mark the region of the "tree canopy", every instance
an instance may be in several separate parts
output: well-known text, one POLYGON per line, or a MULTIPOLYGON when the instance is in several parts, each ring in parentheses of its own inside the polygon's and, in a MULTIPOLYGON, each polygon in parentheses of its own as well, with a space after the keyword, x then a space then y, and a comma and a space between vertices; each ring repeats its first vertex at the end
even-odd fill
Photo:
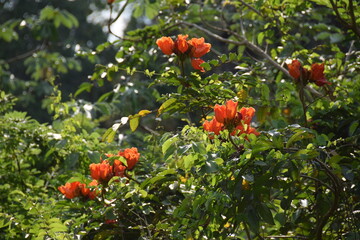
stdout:
POLYGON ((353 0, 222 0, 191 1, 187 0, 70 0, 60 1, 0 0, 0 159, 0 239, 282 239, 360 239, 360 126, 360 4, 353 0), (122 35, 118 30, 120 23, 125 29, 122 35))

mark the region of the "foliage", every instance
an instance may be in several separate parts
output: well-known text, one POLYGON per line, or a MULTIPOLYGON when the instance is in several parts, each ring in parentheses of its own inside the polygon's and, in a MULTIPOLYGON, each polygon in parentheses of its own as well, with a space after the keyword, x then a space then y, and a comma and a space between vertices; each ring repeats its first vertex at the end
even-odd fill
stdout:
POLYGON ((360 5, 353 0, 343 1, 324 0, 300 1, 253 0, 244 1, 124 0, 93 2, 87 7, 71 1, 32 4, 26 1, 21 7, 17 1, 0 2, 1 32, 0 77, 1 81, 0 102, 0 170, 1 186, 0 239, 282 239, 359 239, 360 160, 360 105, 360 53, 360 5), (103 33, 98 25, 88 23, 85 17, 95 10, 107 9, 103 33), (116 20, 128 11, 132 16, 123 37, 112 32, 116 20), (97 29, 96 39, 91 39, 87 32, 90 25, 97 29), (21 15, 10 16, 14 9, 13 3, 21 8, 21 15), (85 185, 96 197, 80 193, 85 185), (106 34, 113 35, 117 40, 106 41, 106 34), (97 186, 90 184, 91 178, 98 180, 97 186), (201 62, 194 62, 200 56, 201 62))

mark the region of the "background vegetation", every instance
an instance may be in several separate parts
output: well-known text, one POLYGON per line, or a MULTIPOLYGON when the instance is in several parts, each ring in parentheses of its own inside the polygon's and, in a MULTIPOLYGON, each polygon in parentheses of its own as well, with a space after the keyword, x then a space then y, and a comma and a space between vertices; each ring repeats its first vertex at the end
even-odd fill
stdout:
POLYGON ((171 0, 60 1, 0 0, 0 163, 0 239, 321 239, 360 239, 360 149, 359 145, 360 131, 360 4, 352 0, 320 0, 298 1, 261 0, 195 1, 171 0), (66 199, 57 188, 67 182, 90 181, 89 165, 106 158, 106 154, 136 146, 141 155, 136 167, 123 177, 113 177, 108 184, 97 186, 98 195, 93 201, 78 197, 66 199), (213 107, 231 99, 238 102, 238 107, 252 107, 257 110, 252 124, 260 134, 232 136, 225 130, 213 138, 201 127, 204 121, 214 115, 213 107), (211 51, 203 56, 205 73, 194 69, 188 60, 182 70, 175 55, 165 56, 156 44, 156 40, 164 36, 176 38, 178 34, 189 34, 189 39, 204 37, 206 42, 211 44, 211 51), (309 69, 313 63, 324 63, 326 80, 332 85, 301 84, 289 74, 287 64, 298 59, 304 68, 309 69), (127 27, 122 36, 116 32, 119 20, 127 27), (131 17, 127 24, 123 17, 127 14, 131 17))

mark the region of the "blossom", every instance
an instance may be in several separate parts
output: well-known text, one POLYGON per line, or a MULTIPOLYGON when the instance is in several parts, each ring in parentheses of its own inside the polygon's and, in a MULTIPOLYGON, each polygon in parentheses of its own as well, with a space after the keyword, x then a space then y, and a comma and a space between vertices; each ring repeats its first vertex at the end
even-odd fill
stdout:
POLYGON ((312 64, 310 72, 310 79, 308 79, 312 82, 315 82, 316 85, 321 86, 325 85, 326 84, 330 85, 331 83, 327 81, 326 80, 324 73, 324 63, 320 64, 319 63, 315 63, 313 64, 312 64))
POLYGON ((81 193, 80 186, 81 183, 79 181, 75 181, 70 183, 68 182, 64 185, 58 187, 58 189, 61 193, 65 195, 66 198, 71 199, 75 198, 76 197, 80 196, 81 193))
MULTIPOLYGON (((87 184, 80 184, 80 187, 79 185, 81 192, 81 194, 86 198, 88 198, 92 200, 98 195, 98 193, 97 189, 92 190, 85 185, 87 184)), ((98 181, 96 180, 92 180, 94 181, 90 182, 88 186, 93 187, 98 185, 98 181)))
POLYGON ((293 60, 291 64, 288 64, 289 74, 297 81, 302 78, 303 84, 304 85, 305 85, 309 82, 314 82, 316 85, 321 86, 326 85, 324 84, 330 85, 331 83, 327 81, 326 80, 324 73, 324 63, 318 64, 320 63, 315 63, 311 65, 311 69, 309 70, 305 68, 302 67, 301 63, 297 60, 293 60))
POLYGON ((224 124, 227 125, 233 120, 235 119, 237 111, 237 107, 238 103, 231 100, 228 100, 225 105, 220 105, 216 104, 214 108, 215 115, 215 119, 219 122, 224 124))
POLYGON ((197 70, 200 70, 201 72, 205 72, 205 69, 203 67, 199 66, 206 61, 201 60, 203 59, 197 58, 196 59, 192 59, 191 62, 192 67, 197 70))
POLYGON ((186 58, 191 58, 191 63, 194 69, 199 70, 202 72, 205 72, 204 68, 200 67, 200 66, 204 61, 199 58, 209 52, 211 48, 211 44, 205 42, 205 38, 193 38, 187 41, 188 35, 179 34, 174 42, 170 37, 162 37, 157 39, 156 43, 164 54, 169 55, 174 53, 178 56, 180 61, 184 62, 186 58))
POLYGON ((176 49, 180 51, 180 52, 184 54, 188 49, 189 48, 189 44, 186 39, 188 38, 188 35, 183 35, 179 34, 177 39, 175 43, 175 45, 176 49))
POLYGON ((112 4, 115 0, 107 0, 108 5, 109 4, 112 4))
POLYGON ((261 134, 255 130, 257 129, 251 127, 251 121, 255 114, 255 109, 252 107, 242 107, 239 112, 241 113, 242 119, 241 123, 240 123, 236 126, 236 130, 240 130, 239 131, 238 135, 245 133, 246 135, 253 134, 257 136, 261 134))
POLYGON ((211 44, 205 42, 204 38, 191 38, 193 39, 189 40, 189 44, 192 46, 190 54, 190 57, 195 58, 199 58, 201 57, 210 51, 211 45, 211 44))
POLYGON ((241 116, 242 114, 242 119, 245 124, 250 125, 250 123, 255 113, 255 109, 253 107, 245 108, 247 107, 242 107, 240 110, 241 116))
POLYGON ((160 37, 156 42, 156 43, 164 54, 169 55, 171 55, 173 53, 175 45, 174 41, 169 37, 160 37))
POLYGON ((91 177, 96 180, 105 185, 107 184, 109 180, 113 177, 113 167, 106 161, 101 162, 103 163, 95 164, 90 164, 90 169, 91 177))
POLYGON ((127 168, 128 170, 132 170, 138 161, 140 156, 140 152, 139 154, 137 148, 133 147, 131 148, 129 148, 125 149, 122 153, 121 151, 117 154, 120 156, 124 157, 126 159, 127 163, 127 168))
POLYGON ((205 121, 203 124, 204 131, 205 130, 209 132, 214 132, 215 135, 219 135, 224 125, 216 120, 214 117, 211 121, 205 121))
MULTIPOLYGON (((236 127, 236 130, 238 130, 238 135, 245 134, 247 135, 252 134, 253 134, 257 136, 261 134, 254 128, 249 125, 246 124, 246 125, 241 124, 236 127)), ((235 133, 234 131, 232 135, 235 135, 236 131, 235 133)))
POLYGON ((123 163, 119 160, 115 159, 117 160, 114 160, 113 168, 114 174, 114 176, 118 176, 123 177, 125 176, 125 171, 127 167, 123 165, 123 163))
POLYGON ((289 74, 295 79, 296 79, 296 80, 300 78, 301 74, 301 67, 302 69, 301 63, 297 60, 292 60, 292 63, 291 64, 287 64, 289 70, 289 74))

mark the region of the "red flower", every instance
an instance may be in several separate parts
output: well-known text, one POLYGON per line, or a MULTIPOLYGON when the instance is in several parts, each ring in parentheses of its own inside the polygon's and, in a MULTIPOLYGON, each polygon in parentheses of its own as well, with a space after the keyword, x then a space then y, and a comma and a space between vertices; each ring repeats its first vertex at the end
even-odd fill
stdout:
POLYGON ((211 44, 205 42, 204 38, 192 38, 192 39, 188 41, 190 45, 192 45, 190 56, 190 57, 194 58, 198 58, 202 57, 202 56, 210 51, 211 45, 211 44))
POLYGON ((215 135, 219 135, 224 125, 216 120, 214 117, 211 121, 205 121, 203 124, 204 131, 205 130, 209 132, 214 132, 215 135))
POLYGON ((72 198, 80 196, 81 192, 80 187, 81 183, 77 181, 73 182, 70 183, 68 181, 66 184, 59 187, 58 188, 58 189, 61 193, 65 195, 65 197, 69 199, 74 199, 72 198))
POLYGON ((237 111, 237 107, 238 103, 231 100, 230 100, 226 102, 226 105, 220 105, 216 104, 214 108, 215 115, 215 119, 219 122, 224 124, 225 125, 231 124, 231 122, 235 119, 237 111))
POLYGON ((94 179, 99 181, 99 183, 106 185, 108 182, 113 176, 113 167, 109 165, 110 164, 106 161, 101 162, 103 163, 95 164, 90 164, 90 169, 91 177, 94 179))
POLYGON ((140 156, 140 152, 139 154, 137 148, 133 147, 131 148, 129 148, 125 149, 122 153, 121 150, 118 154, 119 156, 123 156, 127 161, 127 168, 128 170, 132 170, 138 161, 140 156))
POLYGON ((107 0, 108 5, 109 4, 112 4, 115 0, 107 0))
POLYGON ((162 37, 156 41, 156 43, 164 54, 169 55, 171 55, 174 51, 175 44, 173 40, 169 37, 162 37))
MULTIPOLYGON (((92 200, 98 195, 98 191, 96 189, 92 190, 89 188, 84 184, 80 184, 80 187, 79 185, 81 192, 81 193, 83 196, 92 200)), ((94 181, 90 182, 88 186, 97 186, 98 184, 97 180, 92 180, 94 181)))
POLYGON ((308 79, 312 82, 315 82, 316 85, 321 86, 325 85, 326 84, 330 85, 331 83, 327 81, 326 80, 324 73, 324 63, 320 64, 318 63, 314 63, 313 65, 312 63, 310 74, 310 79, 308 79))
POLYGON ((203 59, 197 58, 195 59, 191 59, 191 63, 193 68, 197 70, 200 70, 201 72, 205 72, 205 69, 203 67, 199 66, 206 61, 201 60, 203 59))
POLYGON ((242 119, 245 124, 250 125, 250 123, 255 113, 255 109, 251 107, 247 108, 246 107, 242 107, 240 110, 241 116, 242 114, 242 119))
POLYGON ((287 64, 289 71, 289 73, 294 79, 298 80, 299 79, 301 75, 301 71, 302 67, 300 62, 297 60, 293 60, 291 64, 287 64))
MULTIPOLYGON (((257 136, 261 134, 254 128, 249 125, 245 125, 245 126, 241 124, 237 126, 236 129, 239 130, 238 135, 240 135, 244 133, 247 135, 251 134, 255 134, 257 136)), ((233 136, 235 133, 234 131, 234 133, 233 136)))
POLYGON ((117 160, 114 160, 113 168, 114 172, 114 176, 118 176, 123 177, 125 176, 126 165, 125 167, 121 161, 116 159, 117 160))
POLYGON ((189 45, 186 39, 187 39, 188 35, 183 35, 179 34, 177 39, 175 43, 175 45, 176 49, 180 51, 181 53, 185 53, 188 50, 189 46, 189 45))

